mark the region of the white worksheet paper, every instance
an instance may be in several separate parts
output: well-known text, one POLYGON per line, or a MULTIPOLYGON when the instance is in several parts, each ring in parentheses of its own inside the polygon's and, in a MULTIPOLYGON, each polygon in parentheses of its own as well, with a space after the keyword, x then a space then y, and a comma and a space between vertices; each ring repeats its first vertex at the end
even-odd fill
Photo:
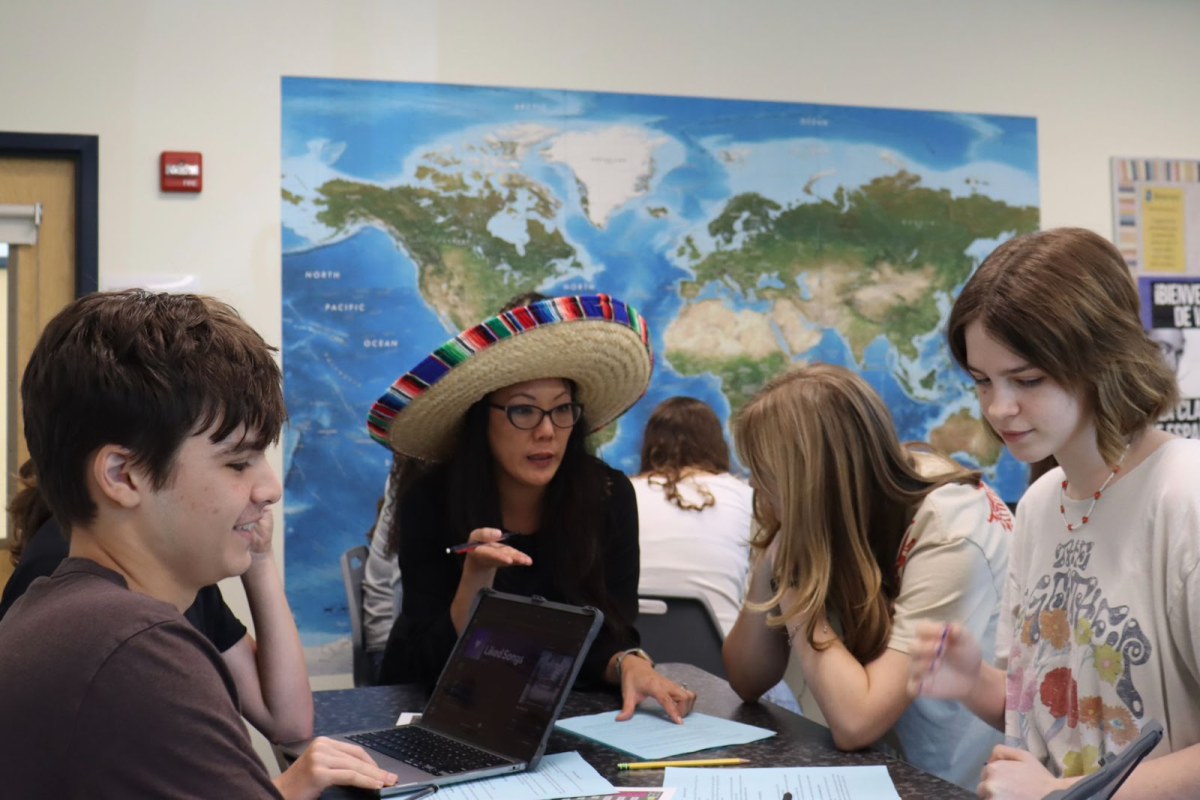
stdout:
POLYGON ((795 800, 901 800, 885 765, 872 766, 755 768, 688 768, 670 767, 665 770, 663 785, 676 788, 676 800, 778 800, 788 791, 795 800))
POLYGON ((616 712, 610 711, 558 720, 557 727, 622 751, 641 759, 656 760, 707 749, 748 743, 776 735, 773 731, 696 712, 685 717, 682 725, 675 724, 660 710, 638 710, 630 720, 615 722, 616 712))
POLYGON ((436 800, 553 800, 591 795, 605 795, 614 792, 614 786, 603 777, 576 752, 569 752, 543 756, 536 769, 506 776, 443 786, 436 794, 436 800))

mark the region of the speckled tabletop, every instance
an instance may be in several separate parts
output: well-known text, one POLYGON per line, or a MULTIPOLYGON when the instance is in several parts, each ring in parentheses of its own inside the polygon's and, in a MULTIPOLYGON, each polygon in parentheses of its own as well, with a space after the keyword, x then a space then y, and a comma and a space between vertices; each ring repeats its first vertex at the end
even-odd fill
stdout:
MULTIPOLYGON (((705 751, 704 757, 739 757, 749 759, 751 767, 808 766, 886 765, 901 798, 909 800, 969 798, 975 795, 882 752, 869 750, 851 753, 838 752, 826 727, 768 703, 744 704, 724 680, 688 664, 660 664, 659 669, 677 681, 684 681, 698 693, 696 711, 774 730, 778 735, 758 742, 705 751)), ((392 726, 401 712, 421 710, 427 697, 415 686, 382 686, 314 693, 315 731, 318 735, 392 726)), ((631 756, 556 729, 549 740, 547 753, 577 751, 614 785, 662 785, 663 770, 617 771, 616 763, 631 760, 631 756)), ((615 713, 621 706, 616 692, 572 692, 561 716, 568 717, 610 710, 615 713)), ((322 800, 357 800, 372 797, 373 793, 337 788, 322 793, 322 800)))

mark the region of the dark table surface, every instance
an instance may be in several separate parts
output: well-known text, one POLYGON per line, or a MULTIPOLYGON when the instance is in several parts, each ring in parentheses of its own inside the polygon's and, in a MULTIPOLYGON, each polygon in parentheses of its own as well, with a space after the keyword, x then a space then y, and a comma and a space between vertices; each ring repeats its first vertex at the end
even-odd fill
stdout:
MULTIPOLYGON (((698 695, 695 711, 773 730, 778 735, 757 742, 704 751, 703 758, 738 757, 749 759, 748 767, 886 765, 900 797, 909 800, 969 798, 975 795, 885 753, 872 750, 849 753, 837 751, 828 728, 770 703, 744 704, 724 680, 688 664, 659 664, 659 670, 678 681, 685 681, 698 695)), ((416 686, 383 686, 314 692, 314 728, 317 735, 340 733, 393 726, 401 712, 421 710, 428 696, 416 686)), ((616 786, 661 786, 664 770, 617 771, 617 762, 636 760, 629 755, 556 729, 551 736, 546 753, 578 751, 598 772, 616 786)), ((619 695, 614 691, 576 692, 570 694, 561 717, 569 717, 611 710, 615 714, 620 707, 619 695)), ((372 793, 338 787, 322 793, 322 800, 372 798, 372 793)))

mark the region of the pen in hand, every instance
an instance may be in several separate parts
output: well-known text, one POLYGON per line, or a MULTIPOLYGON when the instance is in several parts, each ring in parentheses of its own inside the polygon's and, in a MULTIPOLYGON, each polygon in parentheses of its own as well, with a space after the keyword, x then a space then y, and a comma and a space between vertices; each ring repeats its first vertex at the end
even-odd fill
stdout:
POLYGON ((949 623, 945 623, 933 658, 930 663, 927 675, 921 678, 917 685, 917 694, 923 693, 925 680, 928 676, 932 675, 937 667, 938 662, 943 654, 949 631, 949 623))
POLYGON ((447 554, 459 555, 467 553, 482 545, 503 542, 515 537, 527 535, 521 532, 509 531, 503 531, 501 536, 497 539, 486 541, 480 541, 466 542, 461 544, 446 548, 447 554))
POLYGON ((939 660, 940 660, 943 654, 949 631, 949 625, 947 622, 943 627, 939 642, 933 659, 930 664, 929 673, 933 673, 939 660))

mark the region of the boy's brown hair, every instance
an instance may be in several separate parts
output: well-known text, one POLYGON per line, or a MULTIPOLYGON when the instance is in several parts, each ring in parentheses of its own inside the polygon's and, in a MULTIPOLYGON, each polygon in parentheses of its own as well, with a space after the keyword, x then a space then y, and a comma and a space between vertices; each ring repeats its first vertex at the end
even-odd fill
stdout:
POLYGON ((279 369, 270 346, 228 305, 210 297, 130 291, 90 294, 71 302, 48 323, 33 351, 21 383, 25 434, 35 467, 37 487, 64 529, 93 520, 97 507, 88 492, 85 472, 89 458, 101 447, 112 443, 128 449, 157 490, 169 486, 173 477, 176 452, 187 437, 213 428, 210 438, 219 442, 244 425, 248 444, 258 448, 277 441, 286 416, 279 369))

